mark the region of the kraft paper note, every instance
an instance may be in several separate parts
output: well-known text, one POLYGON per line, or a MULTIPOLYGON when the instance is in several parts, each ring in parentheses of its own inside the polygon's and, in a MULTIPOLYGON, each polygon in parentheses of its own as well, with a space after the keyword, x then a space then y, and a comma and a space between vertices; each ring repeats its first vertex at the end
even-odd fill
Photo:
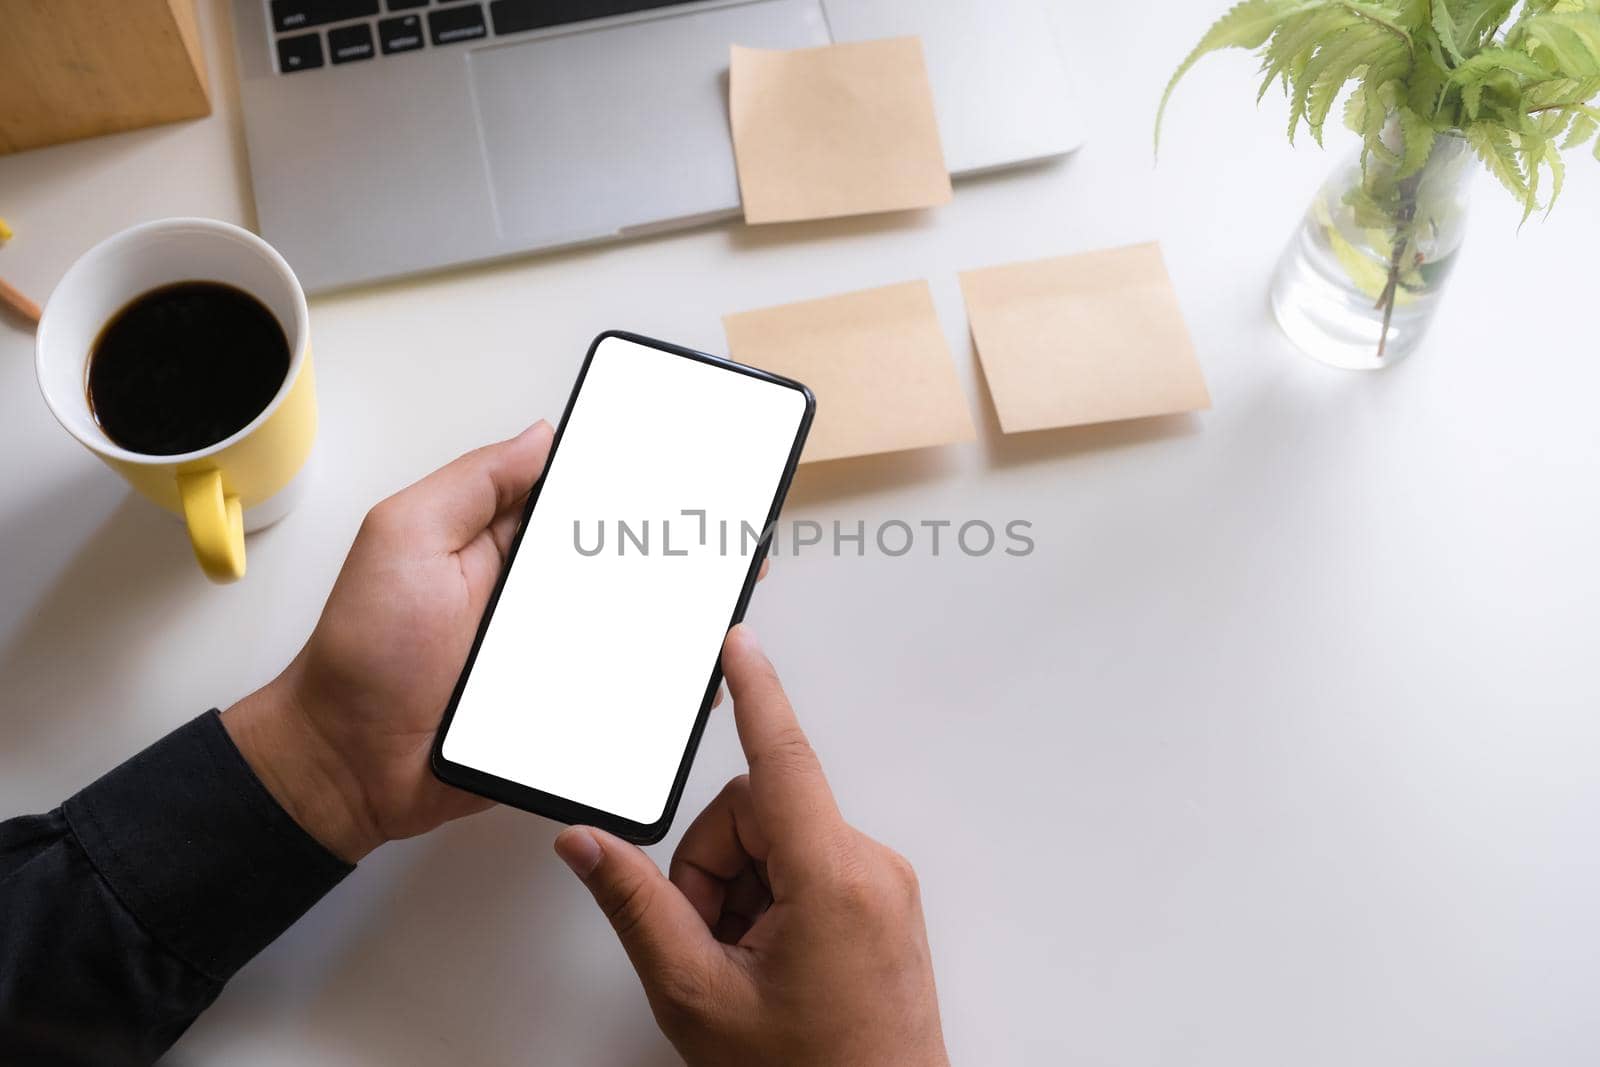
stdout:
POLYGON ((746 222, 753 223, 785 222, 922 208, 950 202, 952 195, 920 39, 906 37, 787 51, 732 47, 730 75, 730 118, 746 222))
POLYGON ((1004 432, 1011 433, 1209 409, 1210 397, 1157 243, 963 272, 960 278, 977 352, 1004 432))
POLYGON ((723 319, 732 359, 796 379, 811 388, 817 399, 817 413, 802 459, 802 463, 933 446, 975 439, 975 429, 926 282, 913 282, 731 315, 723 319))

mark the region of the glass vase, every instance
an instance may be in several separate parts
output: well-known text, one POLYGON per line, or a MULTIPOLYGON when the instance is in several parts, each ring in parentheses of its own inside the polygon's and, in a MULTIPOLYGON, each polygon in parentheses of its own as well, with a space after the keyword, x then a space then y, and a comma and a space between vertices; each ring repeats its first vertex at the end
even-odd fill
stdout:
POLYGON ((1364 165, 1359 151, 1336 169, 1320 189, 1279 264, 1271 288, 1271 302, 1276 319, 1289 338, 1307 354, 1327 364, 1350 369, 1376 369, 1398 362, 1417 348, 1431 321, 1462 242, 1470 180, 1475 174, 1474 156, 1464 139, 1454 133, 1437 135, 1421 169, 1404 168, 1399 161, 1398 128, 1392 125, 1384 134, 1393 155, 1369 154, 1364 165))

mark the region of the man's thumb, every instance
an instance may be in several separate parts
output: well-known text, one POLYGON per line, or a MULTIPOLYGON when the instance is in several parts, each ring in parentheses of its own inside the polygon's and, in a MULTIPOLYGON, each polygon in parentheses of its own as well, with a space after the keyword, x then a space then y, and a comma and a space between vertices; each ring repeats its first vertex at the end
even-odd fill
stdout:
POLYGON ((587 887, 611 923, 634 966, 648 988, 665 968, 681 973, 686 966, 714 967, 716 942, 695 908, 640 849, 603 831, 587 827, 571 827, 556 837, 554 850, 587 887))

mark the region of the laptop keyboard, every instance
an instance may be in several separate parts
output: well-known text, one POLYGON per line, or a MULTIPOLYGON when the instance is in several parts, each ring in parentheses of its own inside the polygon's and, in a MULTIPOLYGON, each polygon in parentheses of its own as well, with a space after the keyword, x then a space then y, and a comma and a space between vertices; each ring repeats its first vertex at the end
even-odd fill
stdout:
POLYGON ((442 47, 486 38, 684 4, 690 0, 490 0, 488 4, 455 0, 385 0, 380 11, 380 0, 270 0, 271 25, 275 33, 279 72, 285 74, 371 59, 431 47, 442 47))

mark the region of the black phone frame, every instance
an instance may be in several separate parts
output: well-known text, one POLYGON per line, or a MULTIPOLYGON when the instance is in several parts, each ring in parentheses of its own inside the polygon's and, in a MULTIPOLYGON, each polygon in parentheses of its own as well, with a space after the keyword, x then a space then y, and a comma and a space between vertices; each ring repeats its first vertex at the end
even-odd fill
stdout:
POLYGON ((632 342, 667 354, 696 361, 798 391, 805 399, 805 410, 763 527, 763 536, 751 558, 751 564, 728 625, 729 630, 744 617, 782 507, 788 493, 815 414, 816 399, 809 389, 799 382, 706 353, 621 330, 608 330, 598 335, 589 348, 553 439, 543 473, 531 490, 516 533, 431 747, 429 764, 436 778, 453 786, 566 824, 594 826, 637 844, 654 844, 667 834, 675 815, 714 700, 723 679, 719 657, 714 665, 661 817, 651 823, 641 823, 446 759, 442 747, 548 473, 556 461, 565 430, 599 346, 610 337, 632 342))

